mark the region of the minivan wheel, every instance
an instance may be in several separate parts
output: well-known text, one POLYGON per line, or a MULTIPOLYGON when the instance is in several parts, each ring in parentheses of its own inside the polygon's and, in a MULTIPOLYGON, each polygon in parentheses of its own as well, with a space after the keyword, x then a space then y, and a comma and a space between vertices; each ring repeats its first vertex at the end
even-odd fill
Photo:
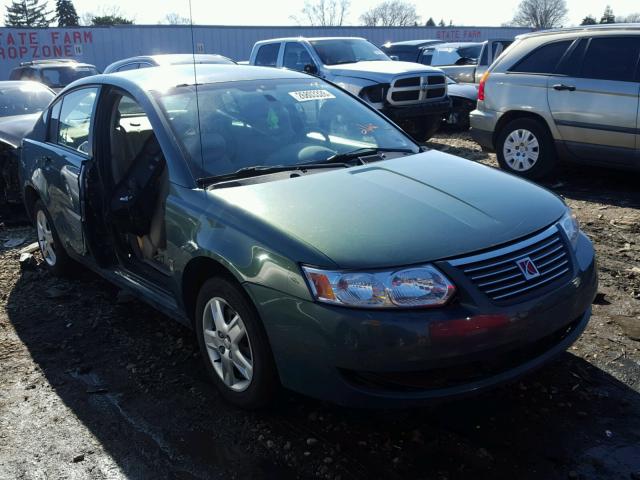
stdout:
POLYGON ((521 176, 532 179, 540 179, 552 173, 556 166, 556 153, 551 136, 539 121, 527 117, 509 122, 498 134, 496 145, 498 161, 502 169, 521 176))
POLYGON ((255 308, 247 298, 242 290, 232 281, 217 277, 206 282, 201 289, 198 297, 196 309, 196 334, 207 373, 225 399, 236 406, 249 409, 261 408, 269 404, 274 398, 279 386, 278 378, 269 343, 255 308))
POLYGON ((39 199, 35 204, 33 209, 38 243, 46 268, 55 275, 66 275, 72 270, 73 262, 64 249, 59 239, 58 235, 47 211, 42 202, 39 199))

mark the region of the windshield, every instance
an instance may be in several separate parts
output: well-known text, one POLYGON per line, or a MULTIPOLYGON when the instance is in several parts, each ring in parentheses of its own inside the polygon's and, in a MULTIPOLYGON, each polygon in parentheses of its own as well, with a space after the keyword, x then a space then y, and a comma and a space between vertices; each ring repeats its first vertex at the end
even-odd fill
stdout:
POLYGON ((60 88, 69 84, 78 79, 93 75, 99 74, 95 67, 87 66, 65 66, 63 67, 48 67, 41 70, 41 74, 43 83, 52 88, 60 88))
POLYGON ((37 113, 45 109, 54 97, 53 93, 38 83, 32 82, 25 82, 25 84, 18 86, 4 87, 0 87, 0 117, 37 113))
POLYGON ((367 41, 362 39, 338 39, 334 40, 316 40, 310 42, 324 65, 334 65, 350 63, 354 63, 362 61, 385 61, 390 59, 385 53, 375 46, 367 41))
POLYGON ((477 45, 459 47, 444 47, 436 48, 433 53, 433 57, 431 61, 431 66, 446 66, 459 64, 459 61, 464 58, 474 60, 476 63, 481 53, 482 48, 482 44, 477 45))
POLYGON ((186 154, 196 178, 229 174, 246 167, 283 165, 290 166, 306 163, 324 162, 332 156, 364 148, 408 149, 417 153, 419 149, 409 138, 382 117, 341 90, 317 79, 284 80, 280 79, 199 85, 197 91, 197 103, 194 86, 180 86, 166 92, 155 92, 160 104, 186 154), (198 123, 198 105, 201 119, 198 123))

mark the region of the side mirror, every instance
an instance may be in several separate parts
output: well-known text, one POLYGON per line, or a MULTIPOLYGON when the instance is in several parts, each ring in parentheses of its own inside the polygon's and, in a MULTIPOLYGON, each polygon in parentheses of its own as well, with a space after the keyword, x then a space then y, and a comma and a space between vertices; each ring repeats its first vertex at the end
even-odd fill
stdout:
POLYGON ((389 58, 394 61, 399 61, 399 57, 396 55, 391 55, 389 58))
POLYGON ((311 75, 317 75, 318 71, 318 69, 316 65, 314 64, 306 64, 304 67, 304 72, 311 75))

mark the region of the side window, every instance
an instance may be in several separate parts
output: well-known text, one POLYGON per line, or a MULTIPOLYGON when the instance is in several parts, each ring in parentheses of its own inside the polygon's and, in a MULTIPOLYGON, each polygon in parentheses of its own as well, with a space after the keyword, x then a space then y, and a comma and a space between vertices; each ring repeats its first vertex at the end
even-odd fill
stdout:
POLYGON ((538 48, 518 62, 516 65, 509 70, 510 72, 544 74, 552 74, 556 72, 556 67, 571 44, 573 40, 555 42, 544 45, 538 48))
POLYGON ((425 65, 431 65, 432 63, 434 50, 432 49, 424 49, 421 54, 420 59, 420 63, 421 63, 425 65))
POLYGON ((280 45, 279 43, 270 44, 262 45, 259 49, 256 56, 255 64, 258 66, 269 66, 273 67, 277 66, 277 61, 280 45))
POLYGON ((139 64, 137 63, 129 63, 119 67, 117 70, 119 72, 131 70, 135 70, 139 68, 139 64))
POLYGON ((556 73, 573 77, 578 76, 580 73, 582 66, 585 50, 588 43, 588 39, 578 39, 575 44, 563 58, 557 68, 556 73))
POLYGON ((285 46, 283 67, 299 71, 304 71, 305 66, 313 63, 312 59, 308 51, 302 44, 291 42, 285 44, 285 46))
POLYGON ((59 101, 52 106, 49 120, 47 136, 47 141, 54 143, 58 142, 57 141, 58 135, 59 121, 62 102, 63 101, 59 101))
POLYGON ((584 78, 630 82, 634 80, 635 72, 640 51, 640 39, 636 37, 597 37, 590 40, 584 59, 581 72, 579 76, 584 78))
POLYGON ((59 125, 57 139, 57 143, 61 145, 81 152, 85 154, 90 154, 89 138, 92 121, 93 108, 96 101, 98 88, 86 88, 71 92, 62 99, 62 105, 59 116, 59 125))

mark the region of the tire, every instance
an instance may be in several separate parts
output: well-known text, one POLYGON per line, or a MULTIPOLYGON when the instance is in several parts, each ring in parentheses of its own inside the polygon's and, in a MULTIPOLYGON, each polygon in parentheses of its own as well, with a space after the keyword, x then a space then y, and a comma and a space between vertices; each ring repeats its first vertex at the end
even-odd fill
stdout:
POLYGON ((403 130, 417 142, 422 143, 428 141, 439 129, 442 123, 442 117, 439 115, 429 115, 431 116, 407 119, 399 121, 398 124, 403 130))
POLYGON ((37 200, 33 207, 34 222, 41 254, 43 258, 45 267, 53 274, 59 276, 66 276, 73 272, 74 263, 63 247, 51 218, 42 201, 37 200))
POLYGON ((207 281, 202 287, 199 293, 196 306, 195 328, 198 342, 207 373, 225 400, 234 405, 246 409, 256 409, 266 407, 274 400, 280 385, 270 346, 262 324, 255 308, 241 288, 234 282, 222 277, 216 277, 207 281), (213 311, 217 312, 214 317, 213 311))
POLYGON ((499 164, 502 169, 511 173, 533 180, 541 179, 552 174, 557 167, 557 155, 552 138, 545 125, 537 120, 529 118, 520 118, 512 121, 505 125, 498 133, 496 141, 496 151, 499 164))

